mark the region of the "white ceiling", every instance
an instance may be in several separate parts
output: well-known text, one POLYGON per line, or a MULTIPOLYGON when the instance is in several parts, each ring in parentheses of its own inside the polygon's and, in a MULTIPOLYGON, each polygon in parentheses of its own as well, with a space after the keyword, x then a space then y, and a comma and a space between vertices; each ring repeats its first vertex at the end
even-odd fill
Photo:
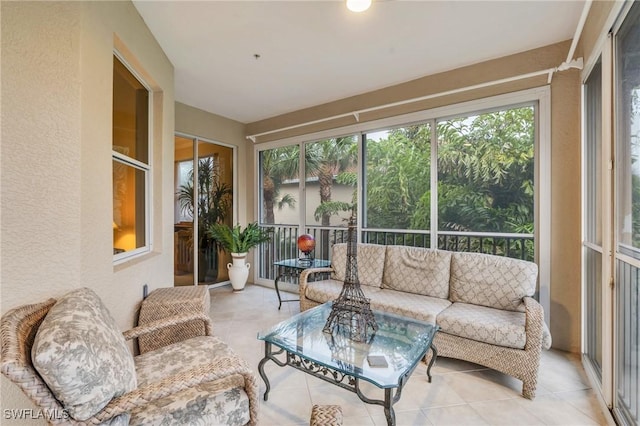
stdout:
POLYGON ((400 83, 431 74, 543 46, 573 38, 585 1, 422 1, 376 0, 368 11, 358 14, 348 11, 342 1, 162 1, 134 0, 134 4, 175 68, 175 89, 176 101, 245 123, 251 122, 400 83))

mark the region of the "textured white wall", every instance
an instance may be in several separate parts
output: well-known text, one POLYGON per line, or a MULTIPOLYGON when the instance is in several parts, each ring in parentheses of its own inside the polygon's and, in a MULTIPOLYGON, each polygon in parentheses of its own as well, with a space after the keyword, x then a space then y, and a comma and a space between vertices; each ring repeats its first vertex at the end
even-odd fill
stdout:
MULTIPOLYGON (((0 271, 1 313, 15 306, 59 296, 72 289, 84 286, 94 289, 102 298, 122 329, 130 328, 134 323, 145 282, 152 289, 172 285, 173 256, 171 240, 173 222, 173 139, 174 115, 173 68, 130 2, 1 2, 2 88, 2 134, 0 184, 0 202, 2 267, 0 271), (126 58, 142 70, 143 75, 161 95, 155 99, 154 114, 158 118, 153 145, 153 218, 154 252, 138 260, 114 267, 112 263, 111 114, 112 58, 115 44, 122 47, 126 58)), ((17 388, 2 377, 2 410, 33 407, 17 388)), ((2 424, 45 424, 41 422, 8 421, 2 412, 2 424)))

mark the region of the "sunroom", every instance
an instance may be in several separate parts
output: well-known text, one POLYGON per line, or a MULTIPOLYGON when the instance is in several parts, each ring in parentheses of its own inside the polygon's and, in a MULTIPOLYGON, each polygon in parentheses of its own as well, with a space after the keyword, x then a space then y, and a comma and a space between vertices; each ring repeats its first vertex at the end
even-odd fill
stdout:
MULTIPOLYGON (((553 340, 553 350, 576 358, 603 417, 591 421, 639 424, 639 285, 637 165, 640 8, 637 2, 557 2, 560 13, 573 14, 564 37, 495 56, 462 58, 451 67, 398 79, 357 91, 347 90, 308 102, 271 101, 279 108, 257 103, 245 114, 237 101, 226 110, 223 103, 232 96, 215 72, 206 80, 189 71, 201 65, 181 55, 181 43, 208 44, 208 40, 183 40, 177 26, 198 26, 196 3, 168 2, 2 2, 3 101, 2 190, 2 312, 85 286, 97 291, 122 329, 135 325, 142 296, 158 288, 203 285, 227 305, 211 315, 223 325, 236 325, 231 308, 238 302, 220 295, 230 288, 226 265, 231 257, 199 240, 199 223, 207 218, 194 205, 193 187, 207 194, 205 176, 216 176, 220 198, 212 205, 224 207, 213 220, 229 224, 257 222, 275 237, 250 253, 249 289, 268 299, 262 307, 252 299, 251 310, 273 311, 272 321, 298 304, 290 303, 279 313, 274 288, 277 261, 300 257, 296 238, 307 233, 315 238, 314 258, 331 260, 331 246, 346 240, 347 220, 355 211, 358 242, 486 253, 536 262, 539 272, 535 298, 541 303, 553 340), (131 146, 114 141, 128 124, 116 125, 119 87, 148 125, 131 146), (182 92, 188 81, 214 86, 219 96, 182 92), (121 196, 118 176, 137 176, 129 182, 135 191, 121 196), (134 204, 133 214, 123 206, 134 204)), ((259 28, 268 7, 282 18, 296 10, 319 19, 344 8, 343 2, 201 2, 223 18, 259 28)), ((374 2, 369 12, 394 14, 394 7, 433 7, 431 14, 486 10, 525 15, 537 2, 374 2)), ((241 50, 243 58, 218 67, 241 66, 259 75, 277 51, 246 50, 242 30, 223 39, 231 58, 241 50)), ((26 407, 25 398, 3 377, 2 408, 26 407)), ((280 282, 283 297, 295 298, 299 287, 295 279, 280 282)), ((340 89, 340 63, 322 72, 340 89)), ((357 32, 359 23, 350 15, 339 15, 345 27, 357 32)), ((292 83, 299 67, 270 78, 292 83)), ((323 26, 306 18, 301 25, 322 34, 323 26)), ((384 54, 392 57, 401 46, 389 41, 384 54)), ((247 80, 246 85, 256 93, 270 88, 247 80)), ((544 22, 529 22, 541 33, 544 22)))

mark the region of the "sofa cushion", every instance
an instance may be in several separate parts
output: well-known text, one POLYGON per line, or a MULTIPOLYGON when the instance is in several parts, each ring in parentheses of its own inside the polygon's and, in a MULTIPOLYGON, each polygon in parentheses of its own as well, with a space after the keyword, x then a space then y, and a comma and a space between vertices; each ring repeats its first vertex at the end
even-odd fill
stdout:
MULTIPOLYGON (((383 270, 385 260, 386 246, 382 245, 361 243, 357 245, 357 254, 358 276, 360 284, 369 286, 380 287, 382 283, 383 270)), ((332 266, 334 270, 332 278, 339 281, 345 281, 347 247, 347 243, 339 243, 332 246, 332 266)))
MULTIPOLYGON (((250 419, 249 400, 244 388, 244 378, 240 375, 231 375, 216 381, 203 383, 179 393, 157 400, 133 411, 131 421, 131 425, 152 424, 174 425, 193 424, 218 424, 241 425, 247 424, 250 419)), ((236 356, 227 344, 213 336, 199 336, 137 356, 135 362, 139 385, 146 386, 168 377, 214 361, 218 358, 236 356)))
POLYGON ((375 292, 375 296, 371 298, 371 308, 375 310, 379 310, 396 314, 435 324, 437 315, 452 304, 446 299, 403 292, 387 289, 383 289, 375 292))
POLYGON ((382 287, 405 292, 447 299, 449 295, 451 252, 416 247, 398 246, 387 246, 382 287))
POLYGON ((51 308, 38 330, 32 349, 32 357, 33 365, 56 397, 75 420, 85 420, 96 414, 112 399, 136 388, 136 378, 134 362, 125 341, 114 320, 97 295, 91 289, 83 288, 66 294, 51 308))
POLYGON ((461 302, 512 311, 524 312, 523 296, 534 296, 538 269, 536 264, 531 262, 498 256, 476 253, 453 252, 451 263, 450 296, 451 302, 461 302))
MULTIPOLYGON (((371 287, 361 286, 365 297, 370 298, 370 305, 373 310, 383 311, 413 318, 427 322, 435 323, 437 315, 443 310, 451 304, 448 300, 428 296, 418 295, 387 289, 380 289, 371 287)), ((336 299, 339 295, 344 283, 334 280, 326 280, 311 283, 306 289, 305 296, 309 299, 319 303, 324 303, 336 299)))
MULTIPOLYGON (((332 279, 329 279, 310 283, 307 287, 305 293, 306 298, 320 304, 335 300, 340 294, 344 284, 343 282, 332 279)), ((360 286, 366 298, 370 298, 373 304, 373 298, 378 298, 379 288, 368 286, 360 286)))
POLYGON ((519 349, 524 349, 526 341, 525 322, 525 313, 504 310, 457 302, 443 310, 437 317, 437 323, 441 328, 441 332, 490 344, 519 349))
POLYGON ((305 297, 308 299, 320 304, 335 300, 339 295, 343 287, 343 282, 332 279, 317 281, 308 284, 305 291, 305 297))

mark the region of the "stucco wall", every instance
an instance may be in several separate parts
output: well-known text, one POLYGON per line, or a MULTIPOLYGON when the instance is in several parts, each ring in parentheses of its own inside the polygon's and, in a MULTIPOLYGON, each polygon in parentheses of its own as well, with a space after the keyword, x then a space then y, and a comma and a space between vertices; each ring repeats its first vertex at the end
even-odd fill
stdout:
POLYGON ((242 123, 177 102, 175 102, 175 131, 189 135, 204 138, 236 147, 237 157, 237 195, 236 200, 237 216, 236 221, 244 224, 254 220, 253 197, 252 192, 247 191, 248 187, 252 183, 254 178, 252 156, 252 150, 248 149, 251 144, 245 137, 245 127, 242 123))
POLYGON ((552 163, 551 168, 551 280, 550 290, 551 308, 551 321, 550 328, 553 339, 553 347, 576 353, 581 352, 581 169, 581 97, 580 74, 577 69, 554 75, 552 86, 551 105, 552 113, 551 136, 552 143, 551 150, 552 163))
MULTIPOLYGON (((581 341, 581 317, 580 198, 581 185, 580 150, 580 82, 579 71, 572 70, 555 74, 551 84, 552 112, 551 144, 552 153, 551 176, 551 245, 551 274, 550 293, 551 301, 550 324, 554 347, 573 352, 579 352, 581 341)), ((409 99, 421 97, 556 67, 565 60, 570 46, 570 40, 552 45, 429 76, 364 94, 247 124, 247 135, 256 134, 323 118, 409 99)), ((547 85, 547 75, 519 80, 409 104, 361 114, 358 121, 365 122, 485 97, 547 85)), ((354 117, 342 118, 260 137, 258 143, 355 124, 354 117)))
MULTIPOLYGON (((0 273, 1 308, 3 313, 14 306, 60 296, 70 290, 84 286, 91 288, 99 294, 121 328, 126 329, 134 325, 144 283, 152 289, 172 285, 173 260, 172 243, 173 207, 173 139, 174 115, 173 68, 130 2, 6 2, 1 3, 2 59, 2 128, 1 187, 2 269, 0 273), (115 44, 119 46, 125 58, 138 68, 157 94, 153 108, 157 119, 153 131, 153 253, 114 268, 112 258, 112 221, 111 110, 113 53, 115 44)), ((2 376, 2 409, 34 408, 20 391, 2 376)), ((3 417, 2 424, 45 424, 37 421, 11 421, 3 417)))

